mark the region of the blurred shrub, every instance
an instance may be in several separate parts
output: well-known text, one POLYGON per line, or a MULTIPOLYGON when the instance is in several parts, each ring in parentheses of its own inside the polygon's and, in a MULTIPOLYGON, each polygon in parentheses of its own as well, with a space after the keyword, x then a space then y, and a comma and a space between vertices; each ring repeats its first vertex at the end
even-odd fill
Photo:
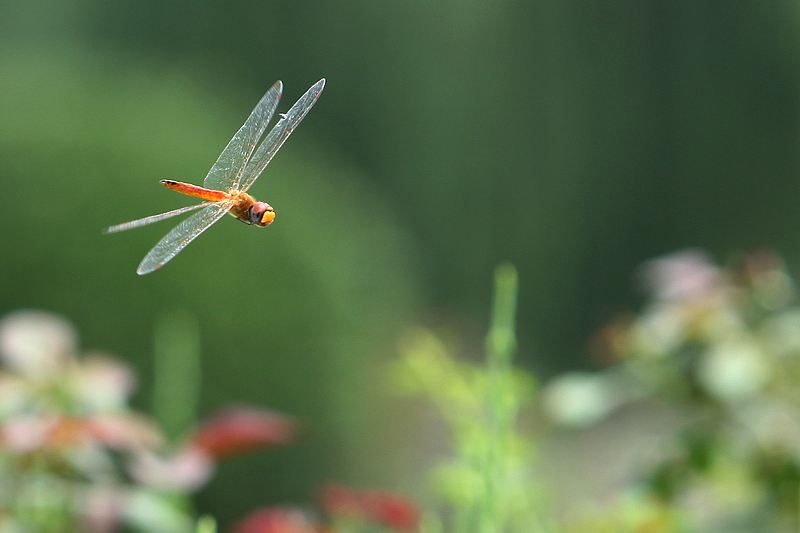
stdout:
MULTIPOLYGON (((208 516, 195 523, 190 494, 207 483, 220 460, 252 450, 288 443, 295 437, 295 423, 281 414, 247 407, 234 407, 223 410, 173 440, 167 438, 155 422, 126 405, 134 384, 133 372, 111 356, 95 354, 78 355, 77 334, 69 323, 56 315, 35 311, 19 311, 0 319, 0 357, 5 368, 0 375, 0 531, 81 531, 100 533, 127 530, 182 533, 192 531, 214 533, 216 522, 208 516)), ((408 500, 384 491, 357 491, 340 485, 326 487, 320 499, 333 529, 327 529, 310 514, 295 508, 267 507, 250 514, 234 528, 239 532, 277 533, 378 531, 413 531, 419 526, 419 510, 408 500)))
POLYGON ((674 428, 666 429, 657 458, 638 466, 638 481, 627 492, 626 503, 603 512, 612 523, 649 523, 654 531, 775 531, 792 530, 800 515, 800 397, 797 386, 800 375, 800 308, 797 304, 794 285, 777 255, 762 252, 745 256, 729 269, 716 266, 704 253, 692 250, 649 262, 642 271, 650 299, 640 314, 622 319, 600 332, 596 353, 611 365, 604 373, 565 376, 549 385, 543 395, 544 404, 552 418, 564 424, 583 426, 601 421, 623 406, 656 402, 674 412, 678 421, 674 428))
MULTIPOLYGON (((637 473, 592 509, 557 509, 541 465, 552 460, 519 422, 533 397, 532 378, 511 365, 515 347, 516 272, 510 267, 498 268, 485 365, 463 361, 436 335, 421 328, 409 334, 392 374, 401 391, 427 397, 438 409, 452 436, 452 456, 429 473, 437 494, 427 512, 399 494, 328 484, 319 495, 319 513, 303 507, 266 505, 249 513, 233 529, 242 533, 358 533, 378 531, 465 532, 564 532, 791 531, 800 513, 800 399, 795 384, 800 372, 800 309, 795 302, 795 288, 780 259, 769 253, 750 254, 724 270, 699 251, 689 251, 647 263, 642 275, 651 295, 640 315, 627 317, 599 332, 595 352, 609 366, 604 372, 566 375, 548 384, 538 399, 551 420, 564 427, 579 428, 601 425, 631 406, 668 408, 676 422, 662 427, 658 453, 634 465, 637 473)), ((245 407, 230 408, 167 439, 156 424, 126 405, 134 384, 133 373, 114 359, 94 354, 78 357, 77 334, 62 318, 28 310, 8 315, 0 321, 0 479, 0 524, 7 529, 117 531, 121 523, 144 531, 216 531, 215 521, 207 517, 196 523, 188 495, 208 482, 218 462, 228 456, 294 440, 295 422, 279 414, 245 407)), ((616 445, 620 454, 635 454, 636 441, 623 432, 616 445)), ((179 363, 160 368, 191 369, 186 353, 179 363)), ((635 423, 627 431, 642 431, 635 423)))
POLYGON ((445 515, 441 520, 431 515, 426 525, 429 531, 439 530, 484 533, 507 531, 545 531, 546 517, 542 491, 534 471, 532 443, 520 431, 518 420, 521 408, 532 396, 532 380, 526 374, 513 370, 512 359, 516 349, 515 322, 517 286, 517 273, 511 266, 502 266, 496 272, 495 296, 491 323, 486 342, 487 359, 485 365, 471 364, 453 355, 444 343, 432 333, 421 329, 411 333, 402 349, 403 357, 396 367, 395 377, 402 391, 423 395, 436 406, 452 435, 454 456, 437 467, 432 475, 445 515))
POLYGON ((222 414, 171 443, 152 420, 126 405, 134 386, 134 376, 128 367, 108 355, 91 353, 79 357, 77 335, 70 324, 58 316, 36 311, 19 311, 0 319, 0 355, 4 368, 0 376, 0 528, 4 531, 116 531, 123 523, 142 531, 187 532, 193 522, 188 494, 207 483, 217 460, 228 454, 288 441, 294 432, 291 421, 279 415, 250 409, 235 409, 222 414))

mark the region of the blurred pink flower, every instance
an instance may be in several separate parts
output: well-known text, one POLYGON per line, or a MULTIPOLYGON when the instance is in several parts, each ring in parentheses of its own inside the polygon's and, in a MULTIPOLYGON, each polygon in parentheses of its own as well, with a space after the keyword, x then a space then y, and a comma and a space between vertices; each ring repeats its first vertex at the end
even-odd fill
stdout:
POLYGON ((295 433, 295 424, 290 418, 273 412, 244 407, 233 407, 220 412, 209 419, 198 428, 191 440, 191 445, 216 459, 245 452, 267 446, 287 443, 291 441, 295 433))
POLYGON ((81 359, 69 376, 69 383, 72 394, 85 410, 101 410, 116 409, 124 407, 136 384, 135 377, 129 367, 107 356, 95 355, 90 355, 81 359))
POLYGON ((171 457, 163 458, 149 451, 143 450, 136 454, 128 467, 131 476, 138 482, 162 490, 196 490, 205 484, 210 478, 214 469, 214 463, 208 455, 197 449, 187 446, 171 457))
POLYGON ((111 448, 135 451, 142 449, 151 449, 162 445, 164 441, 163 437, 156 425, 145 417, 131 412, 126 413, 106 414, 93 415, 85 420, 86 428, 94 439, 102 444, 111 448))
POLYGON ((96 485, 88 488, 83 494, 79 513, 82 520, 82 531, 97 533, 114 533, 119 531, 126 497, 125 491, 113 485, 96 485))
POLYGON ((147 419, 131 413, 121 414, 112 415, 100 415, 84 417, 63 416, 54 414, 20 415, 11 418, 0 425, 0 445, 18 453, 23 453, 47 449, 52 450, 89 445, 99 445, 116 449, 135 450, 157 447, 163 442, 160 433, 147 419))
POLYGON ((275 507, 276 508, 264 508, 254 511, 233 527, 233 533, 322 533, 326 530, 320 525, 314 522, 303 512, 295 509, 275 507))
POLYGON ((357 491, 341 485, 331 485, 323 489, 321 497, 323 507, 329 515, 357 519, 402 531, 415 531, 419 528, 420 520, 420 512, 414 504, 405 498, 389 492, 372 490, 357 491))
POLYGON ((47 441, 48 436, 57 425, 57 416, 46 416, 21 415, 8 420, 0 426, 0 446, 16 453, 28 453, 43 447, 47 441))
POLYGON ((721 282, 721 274, 719 269, 714 266, 710 258, 702 250, 688 249, 646 262, 642 269, 642 277, 647 287, 658 299, 666 301, 682 301, 702 299, 709 296, 719 289, 721 282))
POLYGON ((15 372, 30 379, 44 379, 59 376, 68 363, 70 363, 77 348, 77 335, 72 326, 65 320, 57 315, 40 311, 19 311, 6 315, 0 322, 0 356, 8 367, 15 372))
MULTIPOLYGON (((197 488, 207 482, 212 472, 214 456, 190 443, 173 456, 163 459, 155 454, 164 450, 165 442, 155 422, 131 409, 127 403, 135 385, 134 373, 126 365, 104 354, 78 358, 76 333, 66 321, 49 313, 27 311, 10 314, 0 320, 0 363, 5 369, 0 375, 0 452, 8 459, 0 464, 0 477, 9 489, 4 494, 4 506, 12 509, 9 524, 13 524, 18 499, 24 503, 26 489, 31 486, 44 488, 54 505, 70 502, 63 517, 64 525, 80 523, 80 530, 104 533, 118 531, 125 525, 148 531, 189 531, 191 520, 186 510, 174 505, 174 497, 186 497, 181 491, 197 488), (117 470, 121 459, 129 464, 128 476, 117 470)), ((5 531, 3 520, 4 512, 0 511, 0 530, 5 531)))

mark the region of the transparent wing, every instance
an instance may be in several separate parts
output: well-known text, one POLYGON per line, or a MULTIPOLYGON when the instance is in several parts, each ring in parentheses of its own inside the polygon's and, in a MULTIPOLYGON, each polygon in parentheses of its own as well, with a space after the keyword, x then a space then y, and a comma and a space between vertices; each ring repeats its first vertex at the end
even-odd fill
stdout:
POLYGON ((313 106, 324 88, 325 82, 324 77, 315 84, 294 104, 269 133, 250 159, 241 175, 240 179, 234 182, 233 188, 246 192, 264 170, 276 153, 313 106))
POLYGON ((268 90, 255 107, 245 122, 229 142, 209 171, 204 181, 204 186, 208 188, 227 191, 231 189, 232 184, 239 181, 241 173, 251 156, 259 140, 262 136, 278 104, 282 91, 282 82, 278 81, 268 90))
POLYGON ((217 221, 224 216, 231 204, 227 202, 219 202, 207 205, 204 209, 181 222, 161 239, 148 253, 144 258, 137 269, 137 274, 142 275, 149 273, 161 267, 173 258, 193 240, 217 221))
POLYGON ((119 232, 128 230, 151 224, 198 209, 210 204, 208 202, 198 204, 181 208, 166 212, 127 222, 108 227, 104 232, 106 234, 119 232))

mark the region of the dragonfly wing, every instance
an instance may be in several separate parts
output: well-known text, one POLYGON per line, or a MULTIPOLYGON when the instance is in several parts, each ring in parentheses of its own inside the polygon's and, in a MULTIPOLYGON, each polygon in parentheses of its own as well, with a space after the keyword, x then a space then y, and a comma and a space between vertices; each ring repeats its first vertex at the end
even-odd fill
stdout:
POLYGON ((181 222, 161 239, 148 253, 137 268, 137 274, 143 275, 151 272, 161 267, 173 258, 192 241, 217 221, 224 216, 230 207, 230 202, 220 202, 207 205, 204 209, 181 222))
POLYGON ((212 189, 227 191, 231 189, 233 184, 239 181, 240 175, 251 156, 259 140, 262 136, 278 104, 282 91, 282 84, 279 80, 268 90, 255 107, 245 122, 229 142, 209 171, 204 181, 204 187, 212 189))
POLYGON ((319 97, 325 85, 325 79, 321 79, 315 84, 294 104, 269 133, 250 159, 241 175, 239 180, 234 182, 234 188, 246 192, 264 170, 276 153, 313 106, 319 97))
POLYGON ((210 204, 207 202, 185 207, 162 213, 123 223, 112 226, 105 229, 104 233, 109 234, 128 230, 151 224, 198 209, 210 204))

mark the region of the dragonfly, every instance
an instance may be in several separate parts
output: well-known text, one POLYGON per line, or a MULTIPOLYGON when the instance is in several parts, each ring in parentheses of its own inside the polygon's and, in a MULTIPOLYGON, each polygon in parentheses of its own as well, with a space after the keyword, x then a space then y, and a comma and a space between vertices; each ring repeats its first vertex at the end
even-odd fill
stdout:
POLYGON ((137 268, 137 274, 144 275, 161 268, 201 234, 222 218, 226 213, 249 225, 266 228, 276 219, 276 212, 268 202, 257 201, 247 192, 262 173, 284 143, 317 101, 325 85, 324 77, 309 88, 303 96, 285 113, 280 114, 280 119, 264 137, 267 127, 275 112, 283 90, 282 81, 277 81, 260 100, 244 123, 229 142, 207 174, 202 186, 169 179, 160 180, 162 184, 173 191, 201 200, 203 202, 112 226, 106 229, 105 233, 115 233, 140 227, 194 211, 198 211, 180 223, 164 236, 146 255, 137 268))

